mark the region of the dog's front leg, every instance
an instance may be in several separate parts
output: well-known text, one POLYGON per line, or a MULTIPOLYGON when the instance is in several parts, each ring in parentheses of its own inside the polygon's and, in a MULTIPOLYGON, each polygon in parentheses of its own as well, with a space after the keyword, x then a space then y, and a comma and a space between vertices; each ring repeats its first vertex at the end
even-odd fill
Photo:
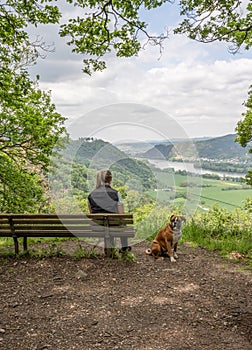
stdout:
POLYGON ((169 257, 170 257, 170 261, 172 262, 176 262, 175 258, 173 256, 172 245, 170 241, 166 241, 166 247, 169 257))
POLYGON ((176 252, 177 250, 177 245, 179 244, 175 243, 173 249, 173 255, 175 259, 178 259, 178 256, 176 252))

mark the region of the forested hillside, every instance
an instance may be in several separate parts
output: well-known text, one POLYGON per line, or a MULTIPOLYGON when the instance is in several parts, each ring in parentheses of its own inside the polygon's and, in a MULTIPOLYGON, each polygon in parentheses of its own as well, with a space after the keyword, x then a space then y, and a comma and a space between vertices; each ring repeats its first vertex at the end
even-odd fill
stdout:
POLYGON ((149 159, 169 159, 172 152, 173 146, 172 142, 167 144, 158 144, 156 145, 152 148, 143 153, 138 153, 137 156, 149 159))
POLYGON ((212 138, 205 140, 176 141, 172 144, 163 143, 154 145, 152 148, 145 152, 138 153, 136 156, 146 158, 153 158, 156 156, 159 160, 162 156, 164 160, 165 159, 169 159, 180 158, 182 154, 184 159, 190 159, 195 156, 194 147, 196 147, 197 153, 199 158, 203 159, 222 160, 236 160, 242 162, 252 158, 252 157, 248 155, 248 147, 243 148, 239 143, 235 142, 236 134, 231 134, 223 136, 220 137, 212 138))
POLYGON ((236 135, 231 134, 225 136, 214 138, 208 140, 202 141, 196 141, 195 144, 200 158, 216 159, 220 160, 229 159, 235 159, 241 161, 247 159, 248 155, 248 147, 244 148, 240 144, 235 141, 236 135))
POLYGON ((99 139, 81 138, 78 140, 71 140, 64 151, 64 157, 68 160, 73 161, 78 164, 84 165, 90 169, 110 168, 115 175, 116 178, 124 183, 135 180, 141 183, 146 190, 152 188, 154 184, 154 179, 153 174, 148 166, 142 161, 137 160, 129 156, 110 143, 99 139))

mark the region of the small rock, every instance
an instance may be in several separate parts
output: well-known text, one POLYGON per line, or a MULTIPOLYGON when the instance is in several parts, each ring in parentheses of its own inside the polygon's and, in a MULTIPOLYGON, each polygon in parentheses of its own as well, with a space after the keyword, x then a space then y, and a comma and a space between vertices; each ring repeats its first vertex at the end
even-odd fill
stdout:
POLYGON ((0 329, 0 333, 3 334, 5 333, 5 329, 0 329))
POLYGON ((89 275, 85 272, 81 270, 77 270, 79 271, 76 273, 76 278, 81 280, 85 280, 88 276, 89 275))

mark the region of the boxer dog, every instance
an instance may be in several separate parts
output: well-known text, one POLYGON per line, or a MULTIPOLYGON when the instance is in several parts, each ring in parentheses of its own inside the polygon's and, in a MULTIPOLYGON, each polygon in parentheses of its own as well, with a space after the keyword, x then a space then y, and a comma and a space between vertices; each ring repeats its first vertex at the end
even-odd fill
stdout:
POLYGON ((178 257, 176 252, 177 248, 178 242, 182 235, 181 228, 181 223, 186 219, 182 216, 171 215, 170 219, 170 223, 166 226, 161 229, 157 234, 151 245, 151 248, 146 250, 145 254, 154 256, 155 259, 160 258, 167 252, 171 262, 175 262, 178 257))

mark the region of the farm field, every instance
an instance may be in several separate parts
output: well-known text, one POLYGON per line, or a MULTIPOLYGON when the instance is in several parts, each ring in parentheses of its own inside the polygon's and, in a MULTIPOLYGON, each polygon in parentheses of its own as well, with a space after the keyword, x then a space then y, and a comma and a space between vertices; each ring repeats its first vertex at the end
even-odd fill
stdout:
POLYGON ((173 201, 174 204, 195 197, 200 198, 199 203, 199 207, 203 209, 211 208, 214 204, 218 203, 222 207, 232 211, 236 207, 244 207, 244 201, 248 198, 252 198, 252 188, 241 183, 232 181, 202 178, 188 175, 189 176, 172 173, 160 172, 156 172, 157 184, 157 190, 148 192, 152 197, 162 202, 169 202, 173 201))

